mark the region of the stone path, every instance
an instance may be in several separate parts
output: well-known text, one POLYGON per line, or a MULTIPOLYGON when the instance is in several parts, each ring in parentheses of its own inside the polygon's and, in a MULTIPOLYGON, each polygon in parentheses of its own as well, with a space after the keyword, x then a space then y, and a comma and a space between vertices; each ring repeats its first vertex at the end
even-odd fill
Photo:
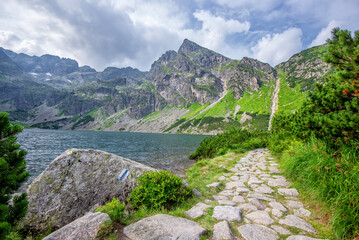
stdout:
POLYGON ((213 239, 235 239, 258 240, 284 239, 297 240, 307 240, 316 239, 309 237, 316 233, 315 228, 304 219, 312 214, 298 199, 299 192, 294 188, 290 188, 290 183, 282 176, 277 168, 278 164, 272 160, 268 151, 264 149, 257 149, 250 152, 238 161, 234 168, 230 169, 230 173, 220 177, 217 182, 207 185, 210 188, 215 188, 222 184, 225 187, 222 191, 212 196, 213 199, 208 199, 203 203, 199 203, 185 213, 188 218, 195 219, 205 214, 207 208, 214 207, 212 217, 219 221, 213 227, 213 239), (238 232, 234 233, 231 230, 230 225, 235 226, 238 232))

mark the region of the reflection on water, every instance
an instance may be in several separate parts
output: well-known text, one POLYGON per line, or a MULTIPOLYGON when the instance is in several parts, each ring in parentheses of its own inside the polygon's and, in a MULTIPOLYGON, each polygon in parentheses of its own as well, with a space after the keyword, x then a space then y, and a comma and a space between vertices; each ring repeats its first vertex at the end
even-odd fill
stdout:
POLYGON ((200 142, 200 141, 207 136, 195 135, 165 134, 149 133, 104 132, 84 131, 50 130, 40 129, 25 129, 18 136, 18 142, 23 149, 27 150, 28 154, 26 155, 27 171, 31 174, 26 184, 27 185, 32 182, 49 164, 54 159, 69 148, 90 149, 96 149, 101 150, 134 160, 155 168, 171 170, 177 174, 183 174, 184 170, 191 166, 194 162, 188 159, 188 155, 193 152, 200 142))

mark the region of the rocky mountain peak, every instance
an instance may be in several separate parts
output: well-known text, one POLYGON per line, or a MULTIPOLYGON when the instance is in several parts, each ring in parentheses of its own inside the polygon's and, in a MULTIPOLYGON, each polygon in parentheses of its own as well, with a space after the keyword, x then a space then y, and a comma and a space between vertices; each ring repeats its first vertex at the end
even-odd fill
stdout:
POLYGON ((202 47, 194 42, 191 41, 187 39, 184 39, 184 40, 178 51, 178 53, 188 54, 186 53, 188 53, 200 51, 206 49, 204 50, 209 50, 202 47))

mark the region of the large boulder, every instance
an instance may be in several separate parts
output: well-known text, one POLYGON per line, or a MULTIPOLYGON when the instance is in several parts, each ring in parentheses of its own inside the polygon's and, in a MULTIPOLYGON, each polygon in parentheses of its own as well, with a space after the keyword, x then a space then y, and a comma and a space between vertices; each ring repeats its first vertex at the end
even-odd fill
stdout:
POLYGON ((72 222, 52 233, 42 240, 57 240, 61 239, 72 240, 78 240, 82 239, 91 240, 95 240, 101 228, 105 223, 105 221, 109 221, 110 217, 105 213, 99 213, 101 212, 94 213, 90 212, 82 217, 72 222))
POLYGON ((197 223, 193 221, 184 218, 176 217, 164 214, 160 214, 145 218, 128 226, 124 228, 124 232, 126 236, 133 240, 159 240, 157 239, 166 240, 178 239, 181 240, 200 240, 202 235, 207 233, 207 230, 203 228, 197 223))
POLYGON ((25 219, 25 226, 31 230, 43 232, 51 228, 52 230, 60 228, 80 217, 97 206, 102 205, 110 200, 114 197, 124 201, 129 195, 135 185, 138 178, 144 171, 150 171, 155 169, 125 158, 112 154, 97 150, 88 150, 72 149, 65 152, 54 160, 51 163, 33 182, 27 190, 29 204, 28 207, 28 213, 25 219))

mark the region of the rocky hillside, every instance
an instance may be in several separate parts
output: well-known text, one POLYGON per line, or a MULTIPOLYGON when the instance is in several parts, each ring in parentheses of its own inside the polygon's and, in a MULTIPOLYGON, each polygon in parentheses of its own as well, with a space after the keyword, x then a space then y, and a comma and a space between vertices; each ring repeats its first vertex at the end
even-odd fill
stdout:
POLYGON ((0 70, 13 71, 8 74, 2 74, 1 80, 0 110, 9 111, 13 119, 34 127, 72 129, 91 129, 95 130, 184 133, 216 133, 232 127, 240 127, 263 130, 267 129, 270 115, 272 111, 273 96, 278 72, 281 80, 278 96, 279 110, 295 110, 304 98, 306 91, 312 89, 315 81, 320 81, 331 69, 319 58, 325 51, 325 46, 309 49, 295 55, 285 62, 273 68, 268 64, 246 57, 240 60, 233 60, 185 39, 177 51, 168 51, 152 64, 148 73, 130 67, 124 68, 107 67, 102 73, 88 66, 79 67, 76 61, 49 55, 39 57, 20 54, 5 50, 0 62, 0 70))
POLYGON ((275 67, 280 78, 279 107, 279 111, 284 111, 288 110, 293 111, 299 108, 304 100, 308 92, 313 90, 316 82, 324 82, 325 77, 329 75, 333 70, 328 64, 323 61, 324 56, 327 51, 327 45, 322 45, 320 46, 312 47, 294 55, 287 61, 280 64, 275 67))

